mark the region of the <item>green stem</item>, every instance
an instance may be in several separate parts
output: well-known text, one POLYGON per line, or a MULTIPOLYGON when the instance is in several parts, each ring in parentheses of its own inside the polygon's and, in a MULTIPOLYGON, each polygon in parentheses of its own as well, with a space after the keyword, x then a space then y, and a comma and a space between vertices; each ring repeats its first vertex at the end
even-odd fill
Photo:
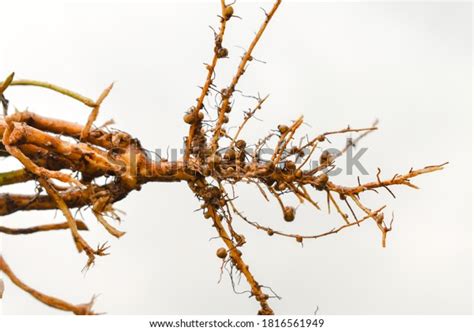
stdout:
POLYGON ((14 80, 10 82, 9 86, 33 86, 40 87, 52 90, 62 94, 68 96, 81 102, 90 107, 95 107, 97 103, 92 100, 77 93, 57 85, 41 81, 23 79, 21 80, 14 80))
POLYGON ((10 171, 8 172, 0 173, 0 186, 9 185, 23 182, 27 181, 31 178, 31 174, 24 169, 20 169, 18 170, 10 171))

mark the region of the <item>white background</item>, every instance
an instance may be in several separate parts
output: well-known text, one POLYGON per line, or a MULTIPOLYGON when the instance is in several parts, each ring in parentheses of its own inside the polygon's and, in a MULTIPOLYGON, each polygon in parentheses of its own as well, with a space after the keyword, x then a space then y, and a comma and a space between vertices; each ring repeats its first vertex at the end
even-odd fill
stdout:
MULTIPOLYGON (((371 176, 361 176, 362 181, 373 180, 378 166, 383 169, 382 178, 417 167, 449 161, 450 165, 441 173, 428 174, 413 181, 423 189, 395 188, 395 201, 387 192, 367 193, 365 203, 373 209, 388 203, 387 219, 393 209, 396 219, 385 250, 380 247, 380 233, 373 223, 315 241, 306 241, 303 248, 292 240, 267 236, 239 222, 236 227, 249 240, 242 252, 258 281, 273 288, 284 300, 270 302, 278 314, 312 314, 318 306, 320 314, 467 314, 472 310, 471 119, 471 4, 465 3, 283 3, 256 50, 254 55, 268 64, 252 63, 238 88, 248 94, 272 94, 266 105, 244 133, 247 140, 253 142, 280 123, 287 123, 304 113, 306 124, 302 129, 311 135, 348 126, 366 127, 379 117, 381 130, 368 137, 360 146, 369 148, 362 161, 371 176)), ((17 77, 45 80, 73 89, 95 99, 110 81, 118 82, 101 111, 98 123, 114 117, 117 127, 138 137, 149 149, 178 147, 189 129, 182 121, 183 112, 193 104, 206 74, 202 63, 210 60, 214 40, 208 25, 217 26, 218 1, 208 2, 26 3, 9 1, 1 5, 0 77, 15 70, 17 77)), ((213 228, 195 210, 200 206, 185 184, 147 184, 141 192, 135 192, 117 206, 128 213, 122 227, 128 234, 118 241, 110 238, 86 212, 92 232, 86 236, 91 243, 111 241, 112 255, 102 259, 85 275, 80 272, 86 260, 77 254, 68 232, 2 238, 2 253, 22 280, 40 290, 76 303, 87 301, 95 293, 100 293, 97 310, 113 314, 254 314, 258 305, 245 295, 234 295, 227 276, 218 284, 220 263, 214 252, 221 244, 213 238, 213 228)), ((239 205, 252 220, 294 232, 315 233, 341 225, 342 219, 301 205, 295 223, 285 224, 275 202, 267 203, 255 187, 238 186, 239 205)), ((236 46, 246 47, 264 17, 258 3, 238 3, 235 7, 236 18, 229 21, 225 44, 230 50, 230 59, 219 62, 217 83, 227 84, 243 51, 236 46)), ((89 110, 74 101, 45 90, 13 86, 6 95, 19 110, 28 109, 49 116, 85 122, 89 110)), ((7 280, 2 312, 9 314, 58 314, 19 291, 7 280)), ((52 222, 55 212, 15 214, 1 219, 2 224, 15 227, 52 222)), ((244 98, 240 107, 236 106, 230 120, 237 126, 248 103, 244 98)), ((355 185, 355 177, 337 176, 334 182, 355 185)), ((18 167, 9 161, 0 160, 1 171, 18 167)), ((334 140, 334 148, 342 145, 344 140, 334 140)), ((326 197, 315 195, 323 206, 326 197)), ((238 289, 247 289, 243 281, 238 289)))

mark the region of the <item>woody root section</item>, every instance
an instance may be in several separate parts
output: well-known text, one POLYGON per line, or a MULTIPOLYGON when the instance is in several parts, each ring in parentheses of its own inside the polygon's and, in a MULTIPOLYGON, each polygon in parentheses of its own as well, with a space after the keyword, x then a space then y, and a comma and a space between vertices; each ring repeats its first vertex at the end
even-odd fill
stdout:
MULTIPOLYGON (((214 31, 214 47, 211 61, 206 66, 206 78, 194 105, 184 115, 183 121, 190 126, 185 139, 185 153, 181 160, 157 159, 141 145, 139 140, 122 131, 112 128, 113 121, 100 126, 95 125, 101 106, 114 85, 108 87, 94 100, 62 87, 46 82, 30 80, 15 80, 13 73, 0 84, 0 94, 5 116, 0 121, 0 157, 16 159, 22 164, 21 168, 0 173, 0 186, 34 182, 35 191, 30 194, 0 193, 0 216, 6 216, 18 211, 41 210, 59 210, 65 219, 63 223, 37 225, 29 228, 11 228, 0 225, 0 232, 6 235, 29 235, 40 232, 65 230, 69 233, 78 252, 86 256, 85 269, 92 267, 97 258, 108 254, 108 243, 93 245, 85 240, 81 233, 88 230, 87 222, 96 221, 112 236, 118 238, 126 234, 119 229, 122 214, 113 205, 148 182, 185 182, 199 201, 203 216, 215 229, 223 245, 215 254, 222 260, 221 270, 229 273, 233 287, 235 277, 243 276, 249 287, 247 292, 259 305, 258 314, 274 314, 269 301, 279 297, 269 286, 259 282, 244 260, 243 248, 247 239, 235 226, 237 222, 269 236, 286 238, 302 245, 305 241, 333 235, 341 231, 371 222, 380 230, 381 244, 384 248, 394 219, 387 221, 384 214, 385 205, 369 207, 362 201, 366 192, 382 190, 395 197, 393 186, 418 187, 410 181, 413 177, 443 169, 444 164, 429 166, 385 177, 379 168, 372 180, 363 183, 356 177, 354 186, 341 186, 331 180, 330 173, 339 158, 366 136, 377 129, 377 123, 365 128, 346 127, 342 129, 317 133, 312 136, 300 132, 305 119, 300 117, 289 123, 280 124, 256 142, 249 143, 242 137, 247 125, 263 107, 268 97, 246 96, 236 87, 251 63, 261 63, 251 55, 280 4, 277 0, 269 10, 264 12, 264 21, 246 49, 240 55, 240 62, 227 86, 219 87, 214 84, 217 64, 231 56, 224 39, 227 24, 236 16, 233 6, 222 1, 218 29, 214 31), (318 212, 322 212, 322 202, 339 216, 341 223, 330 226, 328 231, 320 233, 288 233, 250 219, 237 207, 237 183, 252 184, 263 200, 269 201, 273 199, 281 210, 281 222, 294 222, 297 217, 296 208, 288 203, 288 197, 310 205, 318 212), (18 111, 8 114, 7 90, 16 86, 30 86, 48 89, 81 102, 91 110, 84 125, 47 117, 28 111, 18 111), (358 135, 334 154, 324 150, 331 142, 331 137, 349 133, 358 135), (255 105, 243 111, 241 119, 231 124, 230 117, 240 98, 251 98, 255 105), (79 211, 88 208, 96 220, 85 220, 79 211)), ((40 301, 52 307, 78 314, 94 314, 92 308, 94 297, 88 304, 74 305, 36 291, 21 281, 11 270, 4 257, 0 255, 0 269, 14 284, 40 301)))

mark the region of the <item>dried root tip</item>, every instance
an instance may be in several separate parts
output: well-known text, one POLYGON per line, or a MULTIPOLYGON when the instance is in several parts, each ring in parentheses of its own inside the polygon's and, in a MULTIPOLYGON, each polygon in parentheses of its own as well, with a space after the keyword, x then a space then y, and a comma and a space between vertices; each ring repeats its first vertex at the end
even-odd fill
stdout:
POLYGON ((0 94, 2 94, 9 86, 13 80, 15 74, 13 71, 0 85, 0 94))
POLYGON ((89 303, 83 304, 78 305, 76 310, 72 312, 76 315, 96 315, 96 314, 92 309, 96 299, 96 296, 94 296, 89 303))
POLYGON ((221 259, 225 259, 227 256, 227 252, 225 248, 221 247, 222 248, 219 248, 216 252, 217 257, 221 259))
POLYGON ((229 20, 233 15, 234 11, 233 7, 229 5, 230 6, 226 6, 223 13, 224 17, 225 20, 229 20))
POLYGON ((295 208, 288 206, 287 205, 284 209, 284 219, 286 222, 290 222, 294 221, 295 217, 295 208))

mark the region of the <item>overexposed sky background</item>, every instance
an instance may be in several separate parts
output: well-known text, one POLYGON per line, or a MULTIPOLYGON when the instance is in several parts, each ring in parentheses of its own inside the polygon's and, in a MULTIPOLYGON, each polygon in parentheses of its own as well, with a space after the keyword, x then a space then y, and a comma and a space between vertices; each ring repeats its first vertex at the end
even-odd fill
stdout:
MULTIPOLYGON (((470 3, 333 2, 327 3, 283 2, 253 55, 267 64, 253 62, 238 87, 245 94, 270 94, 270 99, 244 133, 247 141, 255 141, 280 124, 305 115, 303 131, 311 135, 348 126, 367 127, 378 117, 381 130, 367 137, 360 146, 369 148, 362 161, 370 176, 361 176, 362 181, 374 180, 378 166, 386 177, 427 165, 451 162, 443 172, 425 175, 412 181, 422 189, 417 191, 404 187, 393 188, 397 199, 384 192, 366 194, 365 204, 374 209, 388 203, 386 216, 395 211, 394 229, 389 235, 387 248, 381 249, 379 231, 372 222, 333 236, 303 243, 304 248, 288 238, 269 237, 236 220, 236 228, 248 238, 243 253, 256 278, 284 298, 270 303, 278 314, 312 314, 318 306, 320 314, 470 314, 472 310, 471 116, 472 62, 472 8, 470 3)), ((206 2, 26 2, 7 1, 2 4, 0 55, 0 78, 15 70, 17 77, 44 80, 65 86, 95 99, 112 80, 118 82, 100 112, 98 124, 114 117, 117 128, 133 134, 149 149, 179 148, 188 128, 181 116, 193 104, 206 73, 202 63, 210 61, 214 41, 209 25, 217 27, 218 0, 206 2)), ((195 211, 200 205, 184 183, 150 184, 116 205, 128 213, 122 227, 128 234, 119 240, 110 239, 89 214, 87 221, 93 231, 86 235, 91 244, 108 240, 112 245, 111 256, 98 259, 96 266, 85 275, 80 272, 86 260, 77 253, 68 232, 11 237, 1 236, 1 251, 17 275, 34 288, 78 304, 87 301, 94 293, 101 294, 95 310, 115 314, 256 314, 257 303, 245 295, 234 294, 227 276, 217 285, 221 265, 214 252, 222 244, 212 239, 215 230, 195 211)), ((237 186, 239 207, 253 220, 292 232, 315 233, 341 225, 341 218, 300 205, 296 221, 286 225, 275 202, 267 203, 255 187, 237 186)), ((270 2, 239 2, 233 7, 240 18, 230 20, 224 44, 230 50, 230 58, 219 62, 217 84, 227 85, 242 54, 264 17, 259 6, 270 7, 270 2)), ((85 123, 89 110, 76 102, 46 90, 26 87, 11 87, 6 95, 14 106, 51 116, 85 123)), ((29 297, 7 282, 2 311, 6 314, 60 314, 29 297)), ((0 218, 1 224, 16 227, 52 222, 55 212, 28 212, 0 218)), ((249 101, 240 97, 230 119, 237 126, 249 101)), ((0 160, 1 172, 18 167, 12 161, 0 160)), ((342 175, 333 180, 338 183, 356 184, 355 178, 342 175)), ((0 190, 22 192, 25 188, 6 187, 0 190)), ((315 198, 324 205, 325 197, 319 193, 315 198)), ((331 147, 341 146, 344 140, 335 140, 331 147)), ((242 280, 239 290, 248 289, 242 280)))

